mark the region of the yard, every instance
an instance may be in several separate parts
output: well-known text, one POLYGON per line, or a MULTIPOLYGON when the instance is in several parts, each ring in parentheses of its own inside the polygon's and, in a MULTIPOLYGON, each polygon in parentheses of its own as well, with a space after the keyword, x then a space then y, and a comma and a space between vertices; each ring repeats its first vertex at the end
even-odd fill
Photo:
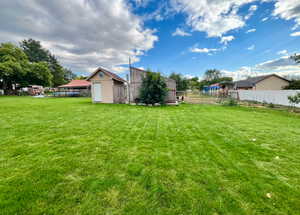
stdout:
POLYGON ((0 214, 153 214, 239 214, 300 214, 300 116, 277 110, 239 107, 228 107, 212 105, 187 105, 149 108, 140 106, 93 104, 87 98, 40 98, 18 97, 0 97, 0 214))

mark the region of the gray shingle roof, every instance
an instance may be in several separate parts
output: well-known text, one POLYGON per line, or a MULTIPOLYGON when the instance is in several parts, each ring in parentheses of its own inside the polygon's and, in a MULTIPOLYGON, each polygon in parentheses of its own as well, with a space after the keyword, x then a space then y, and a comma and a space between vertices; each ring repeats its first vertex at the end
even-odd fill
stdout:
POLYGON ((235 87, 240 88, 249 88, 254 86, 259 82, 269 77, 274 76, 275 76, 284 80, 288 81, 288 80, 281 77, 277 75, 273 74, 269 75, 266 75, 254 77, 250 77, 244 80, 239 81, 235 82, 235 87))

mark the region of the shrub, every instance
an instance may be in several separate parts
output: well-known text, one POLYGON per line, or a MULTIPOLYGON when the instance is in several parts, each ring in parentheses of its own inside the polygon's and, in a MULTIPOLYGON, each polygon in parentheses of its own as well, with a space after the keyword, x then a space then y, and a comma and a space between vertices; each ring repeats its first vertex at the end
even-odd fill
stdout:
POLYGON ((293 107, 295 107, 295 105, 300 103, 300 93, 298 93, 294 96, 288 96, 288 99, 292 106, 293 107))
POLYGON ((273 103, 269 103, 268 106, 270 108, 275 108, 275 105, 273 103))
POLYGON ((227 101, 223 102, 223 105, 228 106, 237 106, 238 104, 237 100, 233 98, 229 98, 227 101))
POLYGON ((135 98, 134 103, 135 101, 135 103, 137 106, 140 102, 140 98, 135 98))
POLYGON ((264 100, 262 103, 263 106, 267 106, 269 104, 264 100))
POLYGON ((300 89, 300 80, 292 80, 289 84, 289 85, 283 88, 286 90, 289 90, 287 89, 292 90, 296 90, 300 89))
POLYGON ((142 85, 140 91, 140 96, 139 98, 141 102, 147 105, 151 104, 153 105, 157 103, 164 104, 167 93, 167 87, 166 83, 164 79, 161 75, 160 73, 156 73, 149 71, 147 71, 145 76, 142 81, 142 85))

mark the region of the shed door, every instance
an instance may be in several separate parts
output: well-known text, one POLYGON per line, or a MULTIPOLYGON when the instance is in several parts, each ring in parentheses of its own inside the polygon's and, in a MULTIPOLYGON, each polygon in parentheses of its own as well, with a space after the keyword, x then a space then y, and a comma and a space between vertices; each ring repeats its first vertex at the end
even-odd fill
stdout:
POLYGON ((94 83, 93 86, 93 98, 94 102, 101 102, 102 100, 101 84, 99 83, 94 83))

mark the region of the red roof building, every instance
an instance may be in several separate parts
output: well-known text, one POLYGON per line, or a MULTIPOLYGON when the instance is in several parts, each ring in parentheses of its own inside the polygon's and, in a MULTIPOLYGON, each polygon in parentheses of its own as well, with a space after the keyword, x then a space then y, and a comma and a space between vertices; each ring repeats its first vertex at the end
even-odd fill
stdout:
POLYGON ((90 88, 91 84, 91 82, 84 80, 73 80, 69 83, 64 85, 59 86, 59 88, 70 88, 75 89, 90 88))

